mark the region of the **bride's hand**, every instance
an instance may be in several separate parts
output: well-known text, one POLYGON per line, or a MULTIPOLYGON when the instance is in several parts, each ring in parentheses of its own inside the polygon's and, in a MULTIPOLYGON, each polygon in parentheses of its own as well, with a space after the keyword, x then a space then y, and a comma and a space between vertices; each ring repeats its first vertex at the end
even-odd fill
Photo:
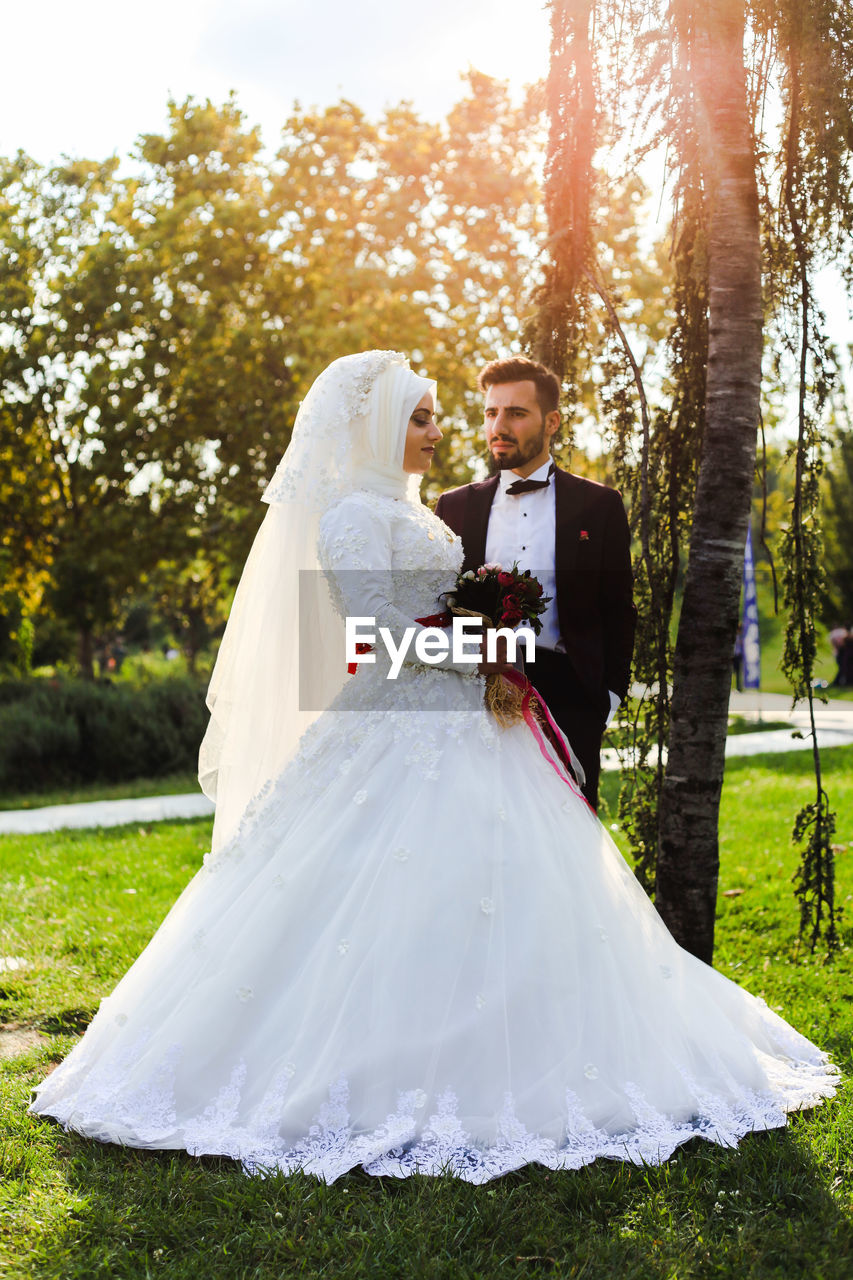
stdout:
POLYGON ((505 636, 498 636, 496 640, 495 653, 495 661, 490 662, 482 655, 482 651, 485 645, 485 636, 481 644, 481 656, 478 666, 479 675, 501 674, 515 668, 507 661, 507 641, 505 636))

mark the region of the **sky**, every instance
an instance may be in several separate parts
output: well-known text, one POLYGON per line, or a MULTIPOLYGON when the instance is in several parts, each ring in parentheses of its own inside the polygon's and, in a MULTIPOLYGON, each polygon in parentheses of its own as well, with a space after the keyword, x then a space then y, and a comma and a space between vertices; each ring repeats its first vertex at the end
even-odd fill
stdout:
MULTIPOLYGON (((304 107, 323 106, 347 97, 375 118, 387 106, 408 99, 425 118, 439 120, 464 93, 459 76, 471 67, 509 82, 516 92, 547 73, 549 29, 545 0, 433 0, 427 5, 404 0, 147 0, 144 6, 97 0, 0 0, 0 21, 5 55, 0 87, 0 156, 22 149, 44 164, 63 156, 103 158, 114 153, 127 156, 139 135, 165 129, 168 98, 196 97, 222 103, 232 89, 250 124, 259 125, 265 142, 271 149, 296 100, 304 107)), ((830 317, 832 337, 843 346, 853 343, 853 327, 836 273, 822 272, 817 287, 830 317)))
POLYGON ((550 31, 543 0, 433 0, 428 4, 391 0, 150 0, 141 6, 106 0, 0 0, 0 18, 5 56, 0 88, 0 154, 14 154, 20 147, 42 163, 64 155, 96 158, 128 153, 138 135, 163 129, 169 96, 181 101, 188 95, 222 102, 233 88, 250 124, 260 124, 264 141, 271 147, 294 104, 323 106, 346 96, 373 116, 405 98, 428 119, 440 119, 462 94, 460 76, 469 66, 507 81, 517 90, 546 74, 550 31))

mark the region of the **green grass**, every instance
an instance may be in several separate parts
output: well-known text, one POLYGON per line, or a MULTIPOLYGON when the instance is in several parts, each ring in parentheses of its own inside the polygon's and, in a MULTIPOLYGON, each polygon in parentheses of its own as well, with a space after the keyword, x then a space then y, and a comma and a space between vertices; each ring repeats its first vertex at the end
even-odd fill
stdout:
POLYGON ((115 783, 96 783, 36 792, 0 794, 0 811, 8 810, 37 808, 45 806, 80 803, 107 800, 190 793, 200 791, 196 773, 179 773, 157 778, 145 778, 115 783))
MULTIPOLYGON (((807 753, 729 761, 721 821, 721 891, 743 890, 720 900, 717 964, 833 1053, 846 1076, 838 1100, 793 1119, 785 1131, 749 1137, 733 1152, 695 1141, 661 1167, 637 1168, 603 1161, 574 1174, 528 1168, 479 1189, 447 1180, 413 1179, 400 1182, 353 1173, 329 1188, 303 1176, 248 1180, 228 1161, 101 1147, 24 1114, 29 1090, 70 1047, 97 1005, 149 937, 207 848, 209 823, 197 822, 0 839, 0 954, 24 957, 28 966, 0 976, 0 1017, 43 1030, 47 1042, 0 1065, 0 1149, 5 1180, 0 1189, 0 1276, 58 1280, 162 1276, 174 1280, 272 1280, 293 1276, 485 1280, 547 1276, 608 1280, 691 1280, 695 1278, 849 1280, 853 1253, 853 990, 849 923, 844 930, 847 949, 831 964, 797 953, 795 905, 789 883, 797 860, 788 843, 793 812, 812 789, 807 753)), ((838 892, 853 922, 853 747, 824 752, 827 788, 839 815, 838 892)), ((617 777, 605 775, 610 793, 617 777)))

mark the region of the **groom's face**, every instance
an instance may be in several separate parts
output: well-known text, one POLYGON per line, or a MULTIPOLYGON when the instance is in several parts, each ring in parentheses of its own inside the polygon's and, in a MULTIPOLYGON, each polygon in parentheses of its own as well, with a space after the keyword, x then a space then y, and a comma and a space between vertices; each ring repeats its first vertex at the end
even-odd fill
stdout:
POLYGON ((548 459, 551 439, 559 424, 559 414, 550 414, 544 419, 537 399, 535 383, 530 380, 489 385, 486 389, 484 410, 486 443, 499 469, 517 470, 540 465, 548 459))

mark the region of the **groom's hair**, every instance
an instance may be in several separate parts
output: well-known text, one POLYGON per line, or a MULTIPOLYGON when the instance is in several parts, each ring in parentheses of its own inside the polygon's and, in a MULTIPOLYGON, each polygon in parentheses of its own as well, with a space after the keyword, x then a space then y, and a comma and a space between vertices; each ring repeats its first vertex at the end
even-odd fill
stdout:
POLYGON ((559 408, 560 384, 557 375, 542 364, 525 357, 511 357, 492 361, 482 370, 478 379, 478 385, 484 393, 489 386, 522 381, 531 381, 535 384, 537 402, 543 418, 559 408))

